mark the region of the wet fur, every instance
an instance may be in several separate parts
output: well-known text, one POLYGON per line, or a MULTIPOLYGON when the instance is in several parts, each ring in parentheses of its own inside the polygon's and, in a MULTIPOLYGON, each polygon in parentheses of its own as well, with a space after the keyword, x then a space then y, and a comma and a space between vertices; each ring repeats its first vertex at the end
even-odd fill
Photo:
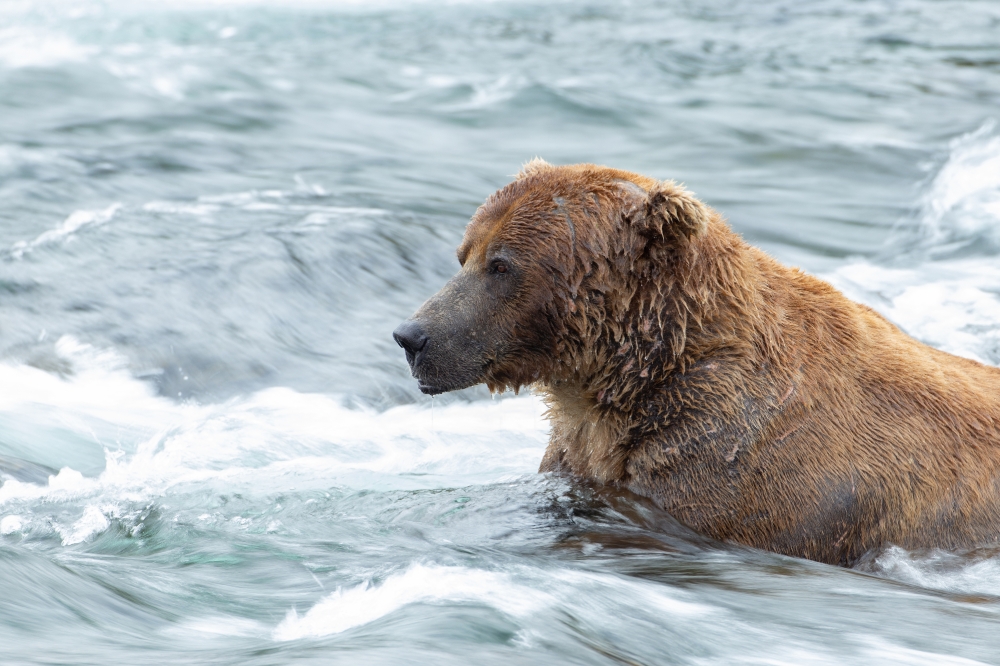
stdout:
POLYGON ((516 181, 492 196, 474 216, 458 254, 463 262, 484 262, 500 246, 525 266, 524 285, 510 306, 496 312, 501 340, 480 378, 494 390, 532 385, 547 401, 553 431, 540 470, 559 471, 622 487, 651 498, 687 526, 712 537, 830 563, 849 565, 870 549, 892 543, 908 548, 957 548, 996 542, 1000 533, 1000 370, 934 350, 909 337, 870 308, 851 302, 828 284, 777 262, 735 235, 720 216, 678 185, 593 165, 555 167, 537 160, 527 165, 516 181))

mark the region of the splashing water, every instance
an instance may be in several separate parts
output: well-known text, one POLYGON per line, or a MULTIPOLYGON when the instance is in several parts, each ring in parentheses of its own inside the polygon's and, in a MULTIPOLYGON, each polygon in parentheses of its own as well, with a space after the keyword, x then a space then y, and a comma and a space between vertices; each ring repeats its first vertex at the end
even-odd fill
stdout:
POLYGON ((949 159, 937 174, 922 203, 921 228, 927 236, 927 245, 938 250, 949 245, 974 242, 989 242, 994 250, 1000 240, 1000 142, 995 120, 990 120, 977 130, 951 141, 949 159))

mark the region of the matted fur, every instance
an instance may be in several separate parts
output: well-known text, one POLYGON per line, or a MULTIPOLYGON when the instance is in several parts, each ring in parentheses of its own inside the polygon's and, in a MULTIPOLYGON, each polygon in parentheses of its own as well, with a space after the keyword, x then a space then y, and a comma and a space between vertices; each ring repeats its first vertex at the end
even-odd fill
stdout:
POLYGON ((494 390, 532 385, 547 400, 553 433, 540 470, 564 472, 629 489, 650 498, 691 528, 715 538, 830 563, 850 564, 870 549, 891 543, 908 548, 960 548, 996 542, 1000 536, 1000 370, 938 351, 915 341, 868 307, 851 302, 825 282, 779 263, 732 232, 721 216, 678 185, 595 165, 555 167, 533 159, 511 184, 492 195, 473 217, 459 252, 465 276, 477 275, 500 247, 524 268, 516 294, 474 306, 494 309, 479 377, 494 390))

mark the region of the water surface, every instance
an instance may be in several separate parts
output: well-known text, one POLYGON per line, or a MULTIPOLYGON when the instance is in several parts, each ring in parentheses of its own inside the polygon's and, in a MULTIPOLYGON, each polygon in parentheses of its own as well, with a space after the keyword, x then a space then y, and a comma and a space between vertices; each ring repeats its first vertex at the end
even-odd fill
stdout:
POLYGON ((1000 361, 1000 7, 988 2, 713 1, 417 3, 92 3, 50 0, 0 4, 0 661, 12 664, 536 663, 541 664, 1000 664, 1000 554, 882 551, 850 571, 701 539, 643 500, 535 473, 548 435, 542 407, 532 395, 493 400, 482 388, 431 399, 419 394, 390 332, 457 269, 454 250, 475 207, 536 154, 554 163, 589 161, 679 180, 725 214, 738 232, 786 262, 822 276, 928 344, 990 364, 1000 361))

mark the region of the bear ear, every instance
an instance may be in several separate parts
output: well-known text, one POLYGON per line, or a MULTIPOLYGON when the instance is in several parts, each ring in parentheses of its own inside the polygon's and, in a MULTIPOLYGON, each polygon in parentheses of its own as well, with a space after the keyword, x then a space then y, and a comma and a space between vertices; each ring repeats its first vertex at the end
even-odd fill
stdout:
POLYGON ((535 157, 523 165, 521 170, 516 176, 516 180, 520 180, 544 171, 552 169, 554 167, 544 160, 538 157, 535 157))
POLYGON ((637 221, 642 228, 640 232, 649 237, 680 242, 695 238, 707 229, 710 213, 709 208, 681 186, 670 180, 658 184, 647 193, 644 208, 644 215, 637 221))

